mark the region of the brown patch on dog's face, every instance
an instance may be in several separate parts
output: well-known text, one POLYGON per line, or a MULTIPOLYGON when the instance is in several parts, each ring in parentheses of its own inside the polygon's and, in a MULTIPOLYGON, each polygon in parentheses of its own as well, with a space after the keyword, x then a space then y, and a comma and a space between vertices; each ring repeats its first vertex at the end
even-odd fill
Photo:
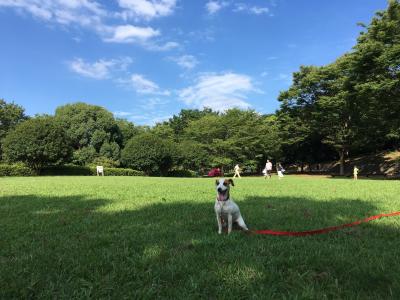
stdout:
POLYGON ((234 186, 234 183, 232 179, 225 179, 223 184, 228 187, 230 185, 234 186))

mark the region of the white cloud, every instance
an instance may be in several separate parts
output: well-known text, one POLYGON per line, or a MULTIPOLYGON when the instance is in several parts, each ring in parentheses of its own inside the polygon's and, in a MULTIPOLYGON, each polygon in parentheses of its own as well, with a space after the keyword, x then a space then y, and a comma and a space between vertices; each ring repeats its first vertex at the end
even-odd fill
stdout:
POLYGON ((146 49, 153 51, 159 51, 157 52, 168 51, 180 47, 180 44, 176 42, 167 42, 163 44, 158 44, 151 42, 153 43, 147 43, 144 45, 146 49))
POLYGON ((144 19, 148 20, 159 17, 167 16, 173 13, 176 5, 176 0, 118 0, 119 5, 124 11, 119 15, 125 20, 133 18, 140 19, 144 19))
POLYGON ((132 74, 129 80, 124 82, 134 88, 137 93, 142 94, 148 94, 166 96, 170 95, 170 92, 166 90, 161 90, 159 86, 154 82, 145 78, 143 75, 139 74, 132 74))
MULTIPOLYGON (((177 0, 119 0, 120 7, 126 10, 121 12, 111 11, 102 6, 99 1, 93 0, 0 0, 0 7, 12 8, 20 12, 29 14, 36 18, 46 22, 59 24, 63 26, 75 27, 79 27, 96 32, 104 42, 127 43, 138 43, 144 46, 153 38, 160 35, 160 31, 151 27, 143 27, 126 24, 126 20, 121 19, 121 14, 129 12, 141 17, 151 18, 165 16, 173 12, 177 0), (125 24, 119 24, 122 20, 125 24)), ((161 51, 172 49, 174 45, 172 42, 164 45, 158 46, 161 51)))
POLYGON ((250 12, 256 14, 256 15, 265 14, 269 12, 269 8, 265 7, 258 7, 254 6, 250 8, 250 12))
POLYGON ((159 36, 160 32, 150 27, 139 27, 131 25, 121 25, 123 26, 118 26, 110 28, 109 30, 111 33, 111 37, 103 39, 107 42, 124 43, 143 42, 152 38, 152 37, 159 36))
POLYGON ((97 29, 102 26, 101 18, 106 17, 108 13, 98 2, 91 0, 0 0, 0 6, 13 8, 19 11, 29 13, 39 19, 49 22, 53 22, 65 25, 77 25, 97 29))
POLYGON ((222 4, 216 1, 208 1, 206 4, 207 13, 211 15, 216 13, 222 8, 222 4))
POLYGON ((269 12, 269 8, 267 7, 250 6, 244 3, 236 3, 235 6, 236 7, 232 10, 235 12, 246 12, 248 13, 257 15, 266 14, 269 12))
POLYGON ((175 57, 171 57, 170 59, 175 62, 181 67, 187 70, 193 69, 200 62, 192 55, 181 55, 183 56, 175 57))
POLYGON ((111 73, 115 71, 126 70, 127 66, 132 63, 132 59, 128 57, 123 58, 110 60, 101 59, 93 63, 86 62, 81 58, 77 58, 72 61, 68 63, 71 70, 76 73, 82 76, 91 78, 96 79, 106 79, 110 77, 111 73))
POLYGON ((246 75, 233 73, 225 73, 223 74, 207 74, 199 76, 196 83, 189 87, 184 89, 179 92, 179 98, 186 104, 197 108, 208 107, 218 111, 223 111, 235 107, 245 109, 252 106, 247 102, 247 94, 253 92, 257 92, 257 90, 253 84, 252 78, 246 75))
POLYGON ((169 103, 169 100, 164 98, 160 98, 156 97, 157 98, 151 98, 143 100, 141 105, 140 106, 142 109, 147 110, 152 110, 158 107, 163 106, 164 106, 169 103))
POLYGON ((176 0, 118 0, 119 6, 125 10, 120 14, 124 19, 137 18, 141 18, 149 20, 158 17, 167 16, 173 13, 174 9, 176 5, 176 0))
POLYGON ((221 10, 222 9, 229 6, 230 5, 229 2, 223 1, 213 0, 206 2, 206 9, 208 14, 211 15, 215 14, 221 10))

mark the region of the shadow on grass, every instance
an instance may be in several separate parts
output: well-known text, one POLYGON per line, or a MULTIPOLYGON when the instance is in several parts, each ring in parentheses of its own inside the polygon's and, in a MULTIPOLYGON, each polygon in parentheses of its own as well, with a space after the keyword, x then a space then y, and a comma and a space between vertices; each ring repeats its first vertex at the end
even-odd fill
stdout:
MULTIPOLYGON (((325 298, 389 298, 400 294, 399 278, 400 264, 397 253, 400 246, 398 232, 398 222, 391 219, 368 223, 359 227, 313 237, 293 237, 249 236, 236 231, 229 236, 217 234, 212 200, 208 203, 173 203, 166 199, 152 205, 132 210, 113 211, 113 202, 106 199, 94 199, 86 196, 70 197, 41 197, 33 196, 0 197, 0 298, 217 298, 325 298)), ((306 230, 341 224, 381 212, 372 204, 352 199, 338 199, 319 203, 312 199, 289 197, 251 197, 237 201, 247 224, 252 229, 306 230)))

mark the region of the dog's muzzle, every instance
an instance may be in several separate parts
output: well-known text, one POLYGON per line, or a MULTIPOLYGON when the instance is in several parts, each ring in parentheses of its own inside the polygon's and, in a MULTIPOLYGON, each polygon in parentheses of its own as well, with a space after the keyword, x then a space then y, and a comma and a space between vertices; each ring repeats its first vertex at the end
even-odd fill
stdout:
POLYGON ((218 188, 218 192, 217 199, 219 201, 227 201, 228 199, 228 197, 226 197, 227 191, 228 190, 222 191, 219 189, 218 188))

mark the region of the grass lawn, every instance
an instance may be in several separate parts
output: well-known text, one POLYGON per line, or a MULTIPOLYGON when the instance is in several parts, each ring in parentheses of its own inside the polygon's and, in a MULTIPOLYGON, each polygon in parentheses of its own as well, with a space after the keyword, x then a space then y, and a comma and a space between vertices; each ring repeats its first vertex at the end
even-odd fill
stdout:
MULTIPOLYGON (((218 235, 213 207, 215 198, 214 179, 192 179, 124 177, 33 177, 29 178, 0 178, 0 299, 19 298, 113 298, 117 299, 170 298, 245 299, 254 298, 357 299, 400 298, 400 217, 385 218, 356 227, 322 235, 303 237, 251 236, 236 231, 229 235, 218 235)), ((239 205, 247 225, 252 229, 305 230, 341 224, 372 215, 400 210, 400 182, 394 181, 306 178, 286 176, 284 180, 255 178, 237 179, 231 191, 232 197, 239 205)))

